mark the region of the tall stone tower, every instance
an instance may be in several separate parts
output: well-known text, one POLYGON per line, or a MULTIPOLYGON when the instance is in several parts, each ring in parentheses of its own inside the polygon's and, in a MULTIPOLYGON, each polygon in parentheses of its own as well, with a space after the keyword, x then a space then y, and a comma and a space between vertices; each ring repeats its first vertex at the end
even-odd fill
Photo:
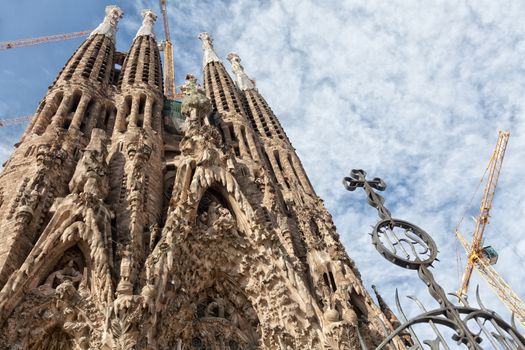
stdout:
POLYGON ((161 60, 153 28, 157 16, 150 10, 143 11, 143 22, 127 54, 115 51, 115 32, 123 11, 114 6, 107 6, 104 21, 75 52, 59 74, 36 111, 36 117, 26 131, 0 176, 0 349, 357 349, 376 346, 392 326, 363 286, 357 270, 341 244, 331 218, 310 183, 300 161, 274 113, 242 67, 238 54, 229 54, 235 83, 214 51, 210 35, 202 32, 204 89, 191 74, 183 86, 183 101, 167 100, 163 95, 161 60))

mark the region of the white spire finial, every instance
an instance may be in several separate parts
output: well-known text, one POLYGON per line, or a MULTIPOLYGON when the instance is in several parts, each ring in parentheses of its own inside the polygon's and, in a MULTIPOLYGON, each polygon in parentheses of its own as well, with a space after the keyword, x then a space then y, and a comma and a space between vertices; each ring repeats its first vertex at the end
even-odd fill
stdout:
POLYGON ((104 35, 110 38, 115 43, 115 36, 117 29, 117 24, 119 20, 123 16, 123 12, 120 8, 115 5, 110 5, 105 8, 106 15, 103 21, 90 35, 91 36, 98 34, 104 35))
POLYGON ((239 89, 244 91, 251 89, 256 89, 254 80, 250 79, 244 70, 244 67, 240 64, 241 60, 238 54, 234 53, 230 53, 227 58, 232 65, 232 70, 236 77, 236 82, 239 89))
POLYGON ((212 39, 208 32, 203 32, 199 34, 198 38, 202 41, 203 55, 203 67, 205 67, 208 63, 213 62, 220 62, 220 60, 216 54, 213 49, 212 39))
POLYGON ((141 13, 143 17, 143 21, 141 26, 138 31, 135 38, 136 38, 143 35, 147 35, 151 36, 155 38, 154 28, 154 24, 157 20, 157 16, 152 10, 148 9, 144 9, 141 13))

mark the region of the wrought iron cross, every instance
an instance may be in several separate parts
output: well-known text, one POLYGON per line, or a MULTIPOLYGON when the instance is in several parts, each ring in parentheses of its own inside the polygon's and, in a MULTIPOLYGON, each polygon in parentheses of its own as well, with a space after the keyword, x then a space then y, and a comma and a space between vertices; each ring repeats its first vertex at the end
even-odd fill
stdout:
POLYGON ((362 187, 367 195, 368 204, 377 209, 380 219, 391 219, 391 213, 384 205, 384 197, 374 192, 373 189, 380 191, 384 191, 386 188, 386 183, 381 179, 376 177, 369 182, 366 178, 366 172, 361 169, 352 169, 349 177, 344 177, 343 184, 348 191, 354 191, 357 187, 362 187))

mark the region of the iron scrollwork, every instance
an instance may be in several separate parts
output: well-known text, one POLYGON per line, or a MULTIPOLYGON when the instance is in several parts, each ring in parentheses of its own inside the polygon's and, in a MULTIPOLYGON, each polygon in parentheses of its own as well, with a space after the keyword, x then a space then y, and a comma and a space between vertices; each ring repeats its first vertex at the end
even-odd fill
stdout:
POLYGON ((367 196, 368 204, 377 209, 380 219, 371 232, 372 243, 380 254, 394 264, 407 269, 417 270, 420 278, 427 286, 430 295, 440 304, 438 309, 427 311, 421 302, 414 297, 409 297, 415 301, 423 313, 409 320, 402 309, 396 291, 396 300, 403 324, 387 335, 384 340, 376 349, 390 349, 394 346, 393 339, 403 334, 410 334, 414 344, 409 350, 423 349, 423 344, 428 346, 431 350, 450 349, 447 339, 438 326, 443 326, 452 332, 451 337, 456 346, 463 345, 470 349, 484 349, 481 345, 483 339, 495 349, 525 349, 525 338, 517 331, 514 323, 510 325, 499 317, 496 313, 485 308, 482 304, 478 294, 478 302, 480 308, 471 307, 465 299, 458 298, 462 305, 457 307, 449 300, 445 291, 437 282, 429 269, 437 258, 438 249, 432 237, 421 228, 407 221, 392 218, 391 213, 386 207, 384 197, 373 190, 384 191, 387 187, 385 182, 379 178, 367 180, 365 171, 360 169, 353 169, 348 177, 344 177, 343 184, 347 190, 352 191, 358 188, 363 188, 367 196), (422 324, 430 325, 436 339, 420 341, 413 327, 422 324))

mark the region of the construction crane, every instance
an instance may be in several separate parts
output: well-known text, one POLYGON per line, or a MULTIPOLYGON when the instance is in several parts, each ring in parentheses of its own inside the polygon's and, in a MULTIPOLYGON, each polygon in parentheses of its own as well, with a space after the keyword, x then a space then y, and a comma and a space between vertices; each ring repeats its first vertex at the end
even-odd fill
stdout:
POLYGON ((67 40, 84 37, 90 34, 92 30, 85 31, 76 32, 61 34, 29 39, 25 39, 16 41, 0 42, 0 50, 4 50, 22 47, 48 42, 67 40))
MULTIPOLYGON (((22 40, 14 41, 0 42, 0 50, 5 50, 29 46, 38 44, 42 43, 58 41, 67 40, 84 37, 90 34, 93 30, 86 30, 88 31, 83 31, 54 35, 22 40)), ((0 127, 11 125, 25 124, 33 119, 33 114, 28 116, 24 116, 12 118, 4 119, 0 119, 0 127)))
POLYGON ((166 4, 166 0, 159 0, 163 19, 163 24, 164 30, 165 40, 163 44, 164 58, 164 93, 167 98, 171 100, 175 100, 177 96, 176 91, 174 72, 173 48, 172 46, 169 27, 166 4))
POLYGON ((504 156, 509 137, 509 132, 500 131, 497 143, 487 167, 488 178, 480 208, 480 212, 477 218, 471 244, 468 243, 459 230, 459 223, 455 230, 455 234, 467 253, 468 260, 466 267, 458 293, 459 296, 466 296, 468 291, 470 281, 474 267, 475 267, 505 305, 517 318, 521 324, 525 327, 525 304, 496 270, 493 266, 497 261, 498 255, 494 248, 490 246, 483 247, 483 237, 486 226, 489 222, 490 212, 501 169, 504 156))
POLYGON ((18 117, 6 119, 0 119, 0 127, 5 127, 3 126, 11 125, 24 124, 32 120, 34 116, 33 115, 30 115, 26 116, 18 117))

